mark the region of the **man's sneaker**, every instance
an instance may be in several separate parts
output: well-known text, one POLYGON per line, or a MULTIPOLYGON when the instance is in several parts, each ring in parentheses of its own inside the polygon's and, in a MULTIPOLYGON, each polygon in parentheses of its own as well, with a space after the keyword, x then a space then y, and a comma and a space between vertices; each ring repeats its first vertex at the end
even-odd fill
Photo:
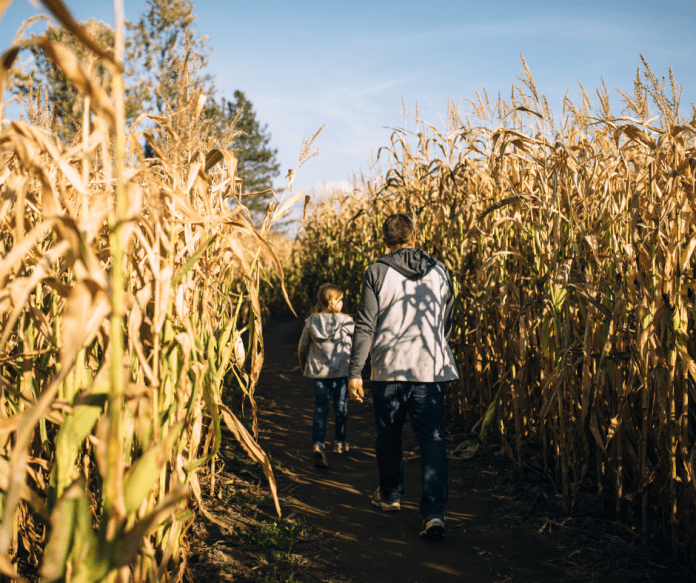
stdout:
POLYGON ((424 525, 423 530, 420 534, 420 537, 432 541, 441 541, 445 532, 445 528, 444 519, 437 517, 432 517, 424 519, 424 525))
POLYGON ((324 448, 318 445, 314 445, 313 452, 314 463, 317 468, 324 468, 328 467, 328 464, 324 448))
POLYGON ((338 454, 341 454, 349 451, 349 446, 347 442, 336 441, 334 444, 334 452, 338 454))
POLYGON ((372 498, 372 504, 380 508, 384 511, 389 512, 396 511, 400 511, 400 500, 391 501, 384 498, 379 487, 375 491, 372 498))

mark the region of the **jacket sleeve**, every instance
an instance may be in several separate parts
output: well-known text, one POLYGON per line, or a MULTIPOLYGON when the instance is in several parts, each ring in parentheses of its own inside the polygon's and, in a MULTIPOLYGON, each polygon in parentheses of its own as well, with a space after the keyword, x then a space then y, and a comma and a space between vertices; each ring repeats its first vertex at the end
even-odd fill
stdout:
POLYGON ((449 272, 446 267, 443 266, 444 272, 446 277, 448 293, 445 299, 444 314, 444 330, 445 340, 449 340, 452 331, 453 323, 453 311, 455 298, 453 286, 449 272))
POLYGON ((300 364, 300 367, 303 373, 305 369, 307 361, 309 351, 311 344, 311 337, 309 331, 309 327, 307 323, 306 323, 303 329, 298 348, 298 356, 300 364))
POLYGON ((370 352, 374 336, 378 313, 377 293, 375 287, 375 279, 373 270, 368 269, 363 280, 362 294, 359 309, 355 319, 355 326, 353 334, 351 354, 349 369, 349 379, 359 379, 370 352))

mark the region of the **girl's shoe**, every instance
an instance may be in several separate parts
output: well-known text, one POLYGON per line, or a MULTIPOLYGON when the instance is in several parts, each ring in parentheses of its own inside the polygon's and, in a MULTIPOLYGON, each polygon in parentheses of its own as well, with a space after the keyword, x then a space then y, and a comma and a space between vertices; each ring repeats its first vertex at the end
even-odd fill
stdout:
POLYGON ((328 467, 328 463, 324 449, 319 445, 314 445, 313 450, 313 455, 315 466, 318 468, 324 468, 328 467))
POLYGON ((347 442, 337 441, 334 444, 334 452, 340 454, 344 453, 349 451, 349 446, 347 442))

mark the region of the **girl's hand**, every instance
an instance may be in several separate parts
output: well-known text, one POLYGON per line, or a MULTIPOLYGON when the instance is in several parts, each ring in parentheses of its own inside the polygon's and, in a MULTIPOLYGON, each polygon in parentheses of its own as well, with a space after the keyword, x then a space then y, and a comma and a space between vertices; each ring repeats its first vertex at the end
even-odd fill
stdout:
POLYGON ((355 400, 361 403, 363 402, 364 392, 363 387, 363 383, 362 379, 349 379, 348 384, 348 391, 351 399, 355 400))

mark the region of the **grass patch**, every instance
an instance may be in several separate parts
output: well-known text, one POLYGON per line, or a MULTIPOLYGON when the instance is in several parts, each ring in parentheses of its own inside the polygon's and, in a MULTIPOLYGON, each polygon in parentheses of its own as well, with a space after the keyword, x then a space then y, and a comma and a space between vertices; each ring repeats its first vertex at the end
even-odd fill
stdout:
POLYGON ((264 578, 264 583, 311 583, 311 581, 300 576, 297 572, 293 571, 286 575, 277 575, 274 569, 273 575, 269 574, 264 578))
POLYGON ((256 552, 261 559, 270 562, 281 560, 290 560, 292 556, 292 550, 298 543, 309 539, 308 528, 304 522, 292 520, 281 520, 277 521, 263 521, 254 532, 243 531, 242 536, 243 545, 256 552))
POLYGON ((219 497, 223 502, 240 507, 248 506, 265 509, 273 507, 273 501, 271 496, 267 494, 258 493, 251 490, 246 490, 242 492, 235 489, 231 489, 223 488, 219 497))

